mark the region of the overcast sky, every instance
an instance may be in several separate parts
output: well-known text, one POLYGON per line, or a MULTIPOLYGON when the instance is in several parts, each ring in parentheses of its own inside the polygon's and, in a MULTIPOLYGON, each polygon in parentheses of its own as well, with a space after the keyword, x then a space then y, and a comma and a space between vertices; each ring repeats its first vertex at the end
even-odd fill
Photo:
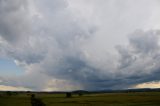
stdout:
POLYGON ((160 87, 160 32, 160 0, 0 0, 0 90, 43 90, 47 91, 58 90, 75 90, 79 89, 92 90, 116 89, 137 88, 149 87, 151 88, 160 87))

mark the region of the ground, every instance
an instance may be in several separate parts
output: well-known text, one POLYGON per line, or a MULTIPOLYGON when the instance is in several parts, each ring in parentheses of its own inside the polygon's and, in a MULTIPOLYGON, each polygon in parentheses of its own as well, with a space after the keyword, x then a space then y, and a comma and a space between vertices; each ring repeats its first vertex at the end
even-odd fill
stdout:
MULTIPOLYGON (((70 98, 66 98, 65 95, 66 94, 55 94, 37 93, 35 94, 37 98, 43 100, 41 101, 47 105, 45 106, 160 106, 160 92, 140 92, 138 93, 112 93, 94 94, 85 94, 81 96, 79 96, 75 94, 70 98)), ((31 106, 31 94, 21 93, 17 93, 19 94, 9 95, 1 94, 0 99, 0 106, 31 106)))

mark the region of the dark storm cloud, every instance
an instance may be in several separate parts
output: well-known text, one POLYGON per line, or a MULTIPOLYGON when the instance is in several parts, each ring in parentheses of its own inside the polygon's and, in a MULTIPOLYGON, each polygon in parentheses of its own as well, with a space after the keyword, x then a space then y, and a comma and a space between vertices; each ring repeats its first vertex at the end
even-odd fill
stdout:
MULTIPOLYGON (((51 1, 34 1, 36 2, 15 0, 16 1, 7 0, 9 1, 1 1, 0 4, 1 11, 0 19, 1 17, 0 24, 1 48, 0 50, 6 57, 11 58, 15 61, 17 65, 24 68, 27 73, 29 73, 29 78, 33 80, 33 79, 37 72, 37 77, 41 72, 47 74, 49 78, 45 77, 42 79, 40 78, 36 81, 31 81, 25 77, 15 78, 12 80, 3 81, 3 84, 7 85, 18 86, 27 86, 32 89, 36 89, 37 90, 46 87, 44 84, 40 87, 38 83, 46 82, 46 84, 53 78, 61 77, 63 80, 68 76, 72 77, 67 73, 69 68, 73 69, 75 76, 78 74, 78 70, 74 70, 77 68, 84 67, 83 62, 75 57, 69 57, 66 55, 75 55, 80 52, 79 48, 81 43, 92 33, 92 27, 90 28, 86 26, 79 23, 77 19, 73 19, 70 12, 66 9, 66 2, 62 0, 61 1, 57 0, 51 1), (61 75, 63 74, 67 74, 63 79, 61 75), (63 61, 61 66, 59 62, 63 61), (76 62, 74 67, 72 63, 76 62), (34 6, 31 6, 33 2, 34 6), (65 64, 69 61, 69 64, 65 64), (23 80, 17 81, 19 79, 23 80), (47 6, 43 4, 47 4, 47 6)), ((44 76, 46 75, 41 75, 44 76)))
MULTIPOLYGON (((97 14, 94 18, 91 11, 87 9, 81 13, 81 10, 74 11, 75 7, 71 5, 74 2, 63 0, 52 0, 54 1, 46 0, 25 1, 19 0, 0 0, 0 56, 13 59, 18 66, 22 67, 26 71, 25 75, 17 77, 13 76, 8 78, 4 76, 0 78, 0 85, 17 86, 28 88, 35 90, 44 90, 52 87, 61 90, 66 90, 64 86, 66 83, 72 89, 76 89, 71 86, 78 86, 79 88, 92 90, 105 89, 114 89, 127 88, 140 83, 160 80, 159 76, 160 74, 160 59, 159 40, 160 30, 155 30, 145 31, 141 30, 134 31, 137 27, 133 27, 137 23, 140 28, 147 20, 143 20, 142 24, 138 23, 143 19, 136 20, 134 16, 129 23, 134 25, 130 27, 128 27, 125 20, 131 18, 130 13, 131 12, 136 16, 142 14, 148 6, 144 5, 145 9, 140 11, 140 12, 134 9, 133 2, 125 2, 125 5, 132 5, 130 9, 122 13, 120 19, 117 19, 117 7, 122 8, 123 3, 107 1, 100 2, 96 0, 87 7, 92 9, 95 5, 94 9, 97 14), (129 35, 127 45, 117 45, 115 51, 110 50, 109 44, 113 44, 120 39, 123 34, 133 30, 134 32, 129 35), (106 14, 100 15, 101 9, 97 10, 96 6, 98 3, 103 4, 107 4, 108 6, 103 5, 102 8, 107 8, 106 14), (113 34, 114 42, 108 40, 113 34), (101 19, 101 15, 108 20, 101 19), (86 14, 87 10, 91 14, 86 14), (124 33, 120 33, 120 29, 124 33), (119 32, 119 36, 115 37, 119 32), (114 14, 111 14, 112 9, 114 14), (101 23, 107 23, 105 25, 101 23), (103 22, 99 21, 104 20, 103 22)), ((141 1, 137 7, 139 8, 145 4, 141 1)), ((147 17, 148 15, 148 10, 152 11, 150 7, 147 11, 147 17)))
POLYGON ((46 71, 46 73, 47 73, 58 78, 63 79, 71 80, 81 84, 87 89, 93 90, 98 89, 106 89, 104 88, 112 89, 127 88, 133 85, 135 85, 141 83, 160 80, 159 76, 160 72, 159 73, 160 68, 159 66, 160 62, 158 57, 160 56, 159 51, 159 34, 157 30, 149 31, 145 32, 141 30, 138 30, 129 35, 129 45, 125 47, 121 46, 117 46, 117 48, 119 55, 118 64, 116 68, 112 70, 110 70, 114 73, 109 73, 108 69, 104 70, 102 67, 98 68, 89 64, 85 57, 81 58, 80 59, 80 54, 75 57, 71 55, 72 56, 67 56, 63 57, 61 61, 54 67, 51 68, 54 70, 46 71), (105 74, 102 73, 105 72, 105 74))
POLYGON ((153 30, 145 32, 141 30, 135 32, 129 36, 129 45, 126 47, 117 47, 118 51, 119 51, 120 57, 119 62, 120 64, 118 69, 123 72, 127 72, 125 73, 124 74, 124 78, 127 82, 124 81, 127 85, 132 84, 130 85, 134 84, 146 82, 158 80, 160 80, 158 76, 159 76, 159 72, 160 68, 158 64, 160 63, 159 58, 160 54, 159 53, 159 30, 153 30))

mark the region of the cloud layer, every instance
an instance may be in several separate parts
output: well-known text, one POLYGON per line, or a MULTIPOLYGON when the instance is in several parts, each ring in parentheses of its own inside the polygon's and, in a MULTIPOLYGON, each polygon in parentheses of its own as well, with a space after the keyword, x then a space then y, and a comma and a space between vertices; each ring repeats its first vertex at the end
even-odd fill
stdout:
POLYGON ((147 0, 135 1, 134 0, 128 1, 104 0, 100 1, 96 0, 91 1, 79 0, 76 1, 72 0, 37 0, 33 1, 29 0, 0 0, 0 57, 10 58, 20 67, 24 69, 25 74, 17 77, 15 76, 8 77, 0 76, 0 85, 19 87, 35 90, 62 90, 85 89, 89 90, 106 89, 116 89, 127 88, 141 83, 160 80, 158 77, 160 73, 159 69, 160 57, 159 44, 160 24, 155 21, 160 17, 159 8, 160 2, 156 0, 151 1, 147 0))

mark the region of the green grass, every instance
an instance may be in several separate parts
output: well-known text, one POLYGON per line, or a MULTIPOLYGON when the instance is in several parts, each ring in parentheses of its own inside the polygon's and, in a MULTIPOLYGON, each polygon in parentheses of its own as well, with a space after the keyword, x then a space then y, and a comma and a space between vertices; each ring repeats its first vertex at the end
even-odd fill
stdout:
MULTIPOLYGON (((73 95, 73 97, 71 98, 65 98, 65 94, 36 94, 36 97, 42 99, 42 100, 46 105, 47 106, 160 106, 160 92, 151 92, 145 93, 145 92, 143 93, 115 93, 97 94, 90 94, 79 97, 78 95, 73 95)), ((4 96, 0 97, 0 106, 31 106, 30 101, 30 95, 24 94, 20 94, 18 95, 8 96, 4 96)))
POLYGON ((8 96, 0 97, 0 106, 31 106, 30 101, 30 97, 28 97, 24 95, 25 96, 8 96))

